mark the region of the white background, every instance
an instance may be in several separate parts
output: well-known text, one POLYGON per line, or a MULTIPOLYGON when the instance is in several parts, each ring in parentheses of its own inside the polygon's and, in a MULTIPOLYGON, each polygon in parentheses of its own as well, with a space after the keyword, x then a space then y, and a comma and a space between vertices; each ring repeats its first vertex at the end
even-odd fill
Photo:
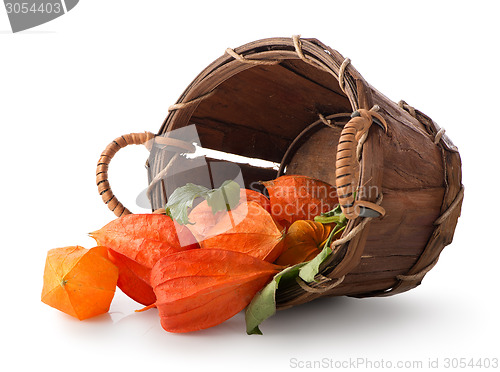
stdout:
MULTIPOLYGON (((330 358, 338 362, 365 357, 373 361, 427 361, 439 358, 442 367, 446 358, 500 358, 498 287, 499 254, 497 204, 499 122, 498 105, 500 81, 498 43, 500 10, 495 1, 303 1, 195 2, 83 0, 65 16, 26 32, 12 35, 5 10, 0 6, 0 104, 2 180, 1 184, 2 246, 0 281, 2 347, 0 365, 2 370, 101 371, 203 371, 294 370, 294 360, 303 362, 330 358), (140 306, 117 291, 109 314, 81 322, 40 303, 45 253, 52 248, 76 244, 91 248, 95 242, 86 235, 114 218, 101 201, 93 177, 100 152, 113 139, 123 133, 158 130, 170 106, 195 76, 229 47, 235 47, 257 39, 295 34, 317 38, 346 56, 367 81, 394 101, 402 99, 437 120, 461 151, 466 195, 454 242, 445 249, 438 264, 417 289, 395 297, 375 299, 330 298, 287 310, 262 323, 263 336, 246 336, 243 313, 212 329, 185 335, 170 334, 162 330, 155 310, 134 314, 140 306)), ((114 192, 136 213, 135 196, 146 187, 146 149, 136 147, 122 151, 112 163, 110 175, 114 192)))

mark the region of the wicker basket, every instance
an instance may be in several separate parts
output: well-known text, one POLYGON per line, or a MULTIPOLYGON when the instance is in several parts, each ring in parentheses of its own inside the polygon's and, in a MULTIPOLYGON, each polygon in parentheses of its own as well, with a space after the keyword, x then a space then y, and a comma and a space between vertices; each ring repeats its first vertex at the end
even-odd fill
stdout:
MULTIPOLYGON (((367 83, 346 58, 316 39, 274 38, 256 41, 227 51, 199 74, 170 109, 167 117, 156 136, 150 133, 134 134, 119 137, 108 146, 100 159, 97 172, 97 183, 104 202, 119 216, 128 212, 112 193, 107 178, 108 163, 117 151, 128 144, 147 144, 151 150, 148 162, 149 194, 153 209, 163 207, 169 194, 178 186, 188 182, 196 182, 197 168, 186 163, 187 159, 178 156, 179 152, 194 151, 188 137, 176 138, 178 130, 194 124, 201 147, 252 158, 262 159, 279 164, 279 170, 242 164, 237 165, 246 187, 255 189, 258 181, 273 179, 282 174, 302 174, 323 180, 338 187, 353 187, 357 193, 339 191, 341 204, 350 220, 330 259, 324 263, 315 284, 296 283, 280 289, 277 295, 278 309, 310 301, 318 297, 345 295, 359 297, 395 295, 418 286, 427 272, 435 265, 443 248, 451 243, 462 203, 461 162, 458 150, 435 122, 427 116, 404 102, 394 103, 367 83), (374 215, 359 213, 363 208, 380 213, 374 215), (168 172, 177 176, 168 178, 168 172)), ((212 158, 213 164, 225 163, 212 158)), ((231 167, 224 176, 231 177, 231 167)))

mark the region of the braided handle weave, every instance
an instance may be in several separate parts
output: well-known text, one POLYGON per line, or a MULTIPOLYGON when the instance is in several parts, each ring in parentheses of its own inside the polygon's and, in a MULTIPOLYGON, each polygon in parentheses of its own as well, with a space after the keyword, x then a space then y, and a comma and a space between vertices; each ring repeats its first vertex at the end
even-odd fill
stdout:
POLYGON ((360 207, 366 207, 376 211, 382 215, 385 213, 384 209, 374 203, 366 201, 355 201, 355 194, 357 183, 354 170, 355 166, 358 161, 357 150, 359 141, 369 129, 373 122, 373 117, 377 118, 384 127, 387 128, 385 121, 380 115, 370 110, 360 109, 354 112, 350 120, 344 127, 341 133, 337 149, 336 170, 336 184, 339 201, 342 211, 347 219, 356 219, 359 215, 360 207))
POLYGON ((144 133, 132 133, 120 136, 111 142, 102 153, 98 162, 96 173, 96 182, 98 189, 103 201, 114 214, 118 217, 131 213, 116 197, 112 191, 108 179, 108 170, 110 161, 119 150, 129 145, 138 145, 145 144, 156 136, 150 132, 146 132, 144 133))

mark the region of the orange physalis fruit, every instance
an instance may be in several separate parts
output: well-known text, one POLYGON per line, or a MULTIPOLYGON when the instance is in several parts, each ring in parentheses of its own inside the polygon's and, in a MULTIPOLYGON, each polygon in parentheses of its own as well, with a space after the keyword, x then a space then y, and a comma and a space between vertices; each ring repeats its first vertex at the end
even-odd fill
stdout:
POLYGON ((118 267, 120 271, 120 277, 118 281, 119 288, 128 296, 138 302, 147 305, 154 303, 153 291, 149 282, 150 270, 160 258, 169 254, 199 247, 190 231, 184 226, 180 225, 169 217, 161 214, 131 214, 123 216, 112 221, 99 230, 89 234, 98 242, 98 244, 109 248, 109 257, 118 267))
POLYGON ((221 215, 215 226, 207 231, 205 238, 200 243, 202 249, 223 249, 245 253, 262 260, 272 262, 283 252, 283 229, 261 205, 251 201, 251 202, 239 204, 235 209, 221 215))
POLYGON ((115 292, 118 276, 118 268, 106 258, 106 247, 96 247, 89 250, 79 246, 52 249, 48 252, 45 266, 43 286, 41 300, 48 305, 77 318, 82 320, 108 312, 112 300, 115 292))
POLYGON ((118 218, 112 221, 100 229, 89 234, 101 245, 105 246, 127 257, 148 268, 152 268, 158 259, 168 254, 198 247, 195 242, 185 234, 190 232, 183 226, 178 224, 169 217, 162 214, 130 214, 118 218))
POLYGON ((282 268, 267 262, 239 252, 211 249, 202 249, 176 253, 165 257, 158 261, 152 271, 151 280, 157 299, 156 306, 159 312, 162 327, 167 331, 177 333, 194 331, 208 328, 219 324, 230 318, 245 308, 259 290, 263 288, 282 268))
POLYGON ((319 254, 330 233, 332 228, 332 224, 325 225, 319 222, 308 220, 298 220, 293 223, 288 230, 284 240, 285 242, 285 250, 275 262, 279 265, 294 265, 298 263, 309 261, 319 254))
POLYGON ((240 197, 242 202, 246 200, 247 202, 252 201, 253 201, 261 205, 267 212, 271 213, 271 205, 270 201, 266 196, 261 193, 257 191, 246 189, 240 189, 240 197))
POLYGON ((144 305, 148 305, 153 304, 156 300, 153 290, 150 284, 150 275, 151 269, 139 264, 123 255, 116 252, 108 248, 108 258, 119 268, 119 275, 117 285, 125 294, 135 301, 144 305))
MULTIPOLYGON (((204 200, 191 210, 188 217, 191 224, 186 225, 188 228, 199 242, 204 240, 209 230, 215 226, 220 218, 227 212, 225 211, 219 211, 214 214, 211 208, 206 200, 204 200)), ((256 191, 245 189, 240 189, 240 202, 239 204, 251 201, 255 202, 261 205, 269 214, 271 210, 271 205, 269 199, 264 195, 256 191)))
POLYGON ((286 175, 270 181, 263 182, 270 196, 271 208, 271 214, 278 222, 287 227, 297 220, 312 220, 314 217, 331 210, 338 204, 338 199, 335 187, 327 183, 310 177, 297 175, 286 175))
POLYGON ((219 211, 214 214, 211 207, 208 204, 206 200, 204 200, 191 210, 188 216, 190 223, 191 224, 185 225, 191 232, 194 236, 198 242, 200 242, 205 239, 209 230, 213 228, 216 224, 220 217, 226 213, 226 211, 219 211))

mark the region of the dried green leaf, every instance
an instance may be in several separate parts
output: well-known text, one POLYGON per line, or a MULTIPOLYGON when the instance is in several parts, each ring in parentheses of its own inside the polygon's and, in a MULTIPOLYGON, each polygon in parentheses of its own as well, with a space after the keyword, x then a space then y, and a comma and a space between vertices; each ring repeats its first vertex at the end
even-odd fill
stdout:
POLYGON ((300 269, 305 263, 301 263, 287 268, 281 271, 273 277, 272 281, 256 294, 247 308, 245 314, 247 334, 262 334, 258 326, 266 319, 275 314, 276 310, 276 294, 280 281, 285 280, 293 279, 297 277, 300 269))
POLYGON ((214 214, 221 210, 229 210, 233 208, 239 203, 240 197, 240 188, 239 184, 231 180, 227 180, 218 188, 211 190, 203 186, 187 183, 186 185, 176 188, 170 196, 166 206, 166 214, 182 225, 193 224, 189 221, 188 214, 189 209, 192 208, 194 200, 199 197, 206 199, 214 214))
POLYGON ((240 199, 240 188, 239 184, 231 180, 226 180, 219 188, 209 191, 206 198, 208 205, 211 207, 214 214, 219 211, 224 210, 231 210, 239 203, 240 199))
POLYGON ((329 246, 325 245, 321 252, 311 260, 306 263, 299 271, 299 275, 301 279, 308 283, 315 281, 316 274, 318 274, 320 266, 332 252, 332 250, 329 246))
MULTIPOLYGON (((305 266, 301 268, 299 275, 301 279, 308 283, 315 281, 315 277, 318 273, 321 265, 330 255, 333 251, 331 248, 331 242, 333 238, 339 231, 344 230, 346 226, 348 221, 344 215, 341 211, 340 206, 338 206, 333 210, 324 214, 329 214, 331 215, 323 218, 337 218, 336 225, 332 230, 321 252, 314 258, 308 262, 307 262, 305 266)), ((321 221, 317 222, 325 223, 321 221)))
POLYGON ((283 270, 274 276, 272 281, 255 296, 247 308, 245 316, 246 318, 247 334, 262 334, 258 326, 266 319, 275 314, 276 310, 276 294, 280 282, 284 280, 295 280, 298 276, 307 283, 313 282, 320 269, 321 264, 331 255, 333 251, 330 244, 334 235, 343 230, 346 226, 348 221, 343 214, 339 205, 336 208, 315 218, 315 221, 326 223, 316 218, 335 218, 336 226, 332 230, 321 252, 312 260, 294 265, 283 270))
POLYGON ((166 214, 179 223, 183 225, 191 223, 188 218, 188 209, 192 207, 194 200, 198 197, 205 197, 209 191, 209 189, 203 186, 187 183, 186 185, 176 188, 170 196, 166 206, 166 214))
POLYGON ((342 212, 340 205, 338 205, 333 209, 325 213, 322 213, 318 216, 314 217, 314 221, 319 222, 325 224, 333 223, 342 224, 346 222, 346 218, 342 212))
POLYGON ((323 216, 316 216, 314 219, 315 222, 319 222, 323 224, 338 223, 340 222, 341 217, 339 216, 331 216, 327 217, 323 216))

